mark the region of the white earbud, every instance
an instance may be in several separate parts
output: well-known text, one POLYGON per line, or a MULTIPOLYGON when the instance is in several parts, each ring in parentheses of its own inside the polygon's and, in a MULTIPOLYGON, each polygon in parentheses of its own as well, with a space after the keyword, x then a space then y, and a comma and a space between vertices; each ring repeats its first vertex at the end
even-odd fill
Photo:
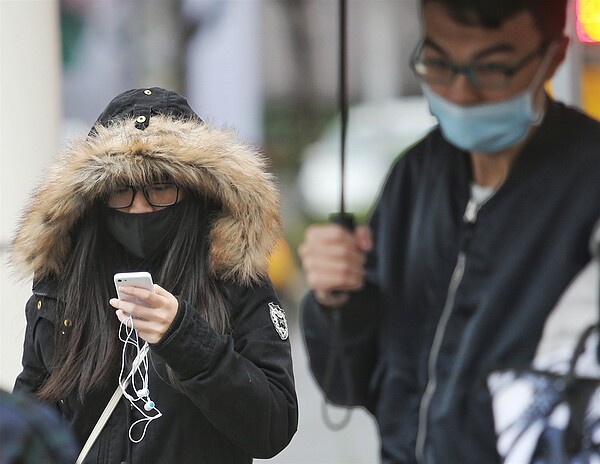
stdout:
POLYGON ((139 390, 137 390, 136 394, 137 394, 139 398, 143 398, 148 396, 149 395, 149 391, 147 388, 143 388, 139 390))
POLYGON ((148 412, 155 408, 155 403, 152 401, 148 401, 144 406, 144 410, 148 412))

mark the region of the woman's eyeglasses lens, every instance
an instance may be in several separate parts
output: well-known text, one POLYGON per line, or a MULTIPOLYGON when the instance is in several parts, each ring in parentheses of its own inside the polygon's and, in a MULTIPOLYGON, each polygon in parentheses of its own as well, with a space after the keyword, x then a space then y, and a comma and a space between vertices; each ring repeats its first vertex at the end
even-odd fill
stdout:
MULTIPOLYGON (((170 206, 176 203, 178 198, 178 186, 171 183, 159 183, 147 185, 141 188, 147 201, 151 206, 160 207, 170 206)), ((106 205, 111 208, 117 209, 130 207, 132 205, 136 192, 140 187, 127 186, 114 191, 107 196, 105 200, 106 205)))

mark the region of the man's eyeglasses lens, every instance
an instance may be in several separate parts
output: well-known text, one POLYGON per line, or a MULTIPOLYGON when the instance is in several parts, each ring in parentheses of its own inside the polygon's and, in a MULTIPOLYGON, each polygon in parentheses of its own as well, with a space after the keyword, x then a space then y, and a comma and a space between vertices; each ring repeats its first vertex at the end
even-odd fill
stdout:
POLYGON ((163 207, 170 206, 176 203, 178 198, 178 186, 171 183, 158 183, 147 185, 143 187, 126 186, 112 192, 106 197, 105 204, 111 208, 117 209, 131 207, 137 190, 142 190, 145 197, 149 204, 156 207, 163 207))
MULTIPOLYGON (((422 57, 415 61, 413 66, 416 74, 427 83, 437 85, 448 85, 452 83, 457 74, 455 67, 449 61, 434 59, 427 59, 422 57)), ((468 79, 475 85, 482 88, 501 88, 507 85, 511 75, 504 69, 499 69, 492 65, 491 66, 474 64, 464 71, 468 79)))
POLYGON ((546 45, 544 42, 540 47, 524 57, 512 67, 497 63, 473 63, 465 65, 459 65, 443 58, 427 58, 424 53, 422 45, 416 50, 411 60, 411 64, 413 71, 418 78, 429 84, 438 85, 450 85, 459 74, 464 74, 471 83, 476 86, 483 89, 502 89, 508 85, 512 77, 533 59, 546 49, 546 45))

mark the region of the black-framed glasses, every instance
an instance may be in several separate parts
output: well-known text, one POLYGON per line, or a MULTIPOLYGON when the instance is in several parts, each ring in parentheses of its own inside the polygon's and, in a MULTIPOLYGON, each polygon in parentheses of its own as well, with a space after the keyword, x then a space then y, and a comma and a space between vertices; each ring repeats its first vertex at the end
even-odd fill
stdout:
POLYGON ((133 203, 136 191, 141 190, 148 203, 152 206, 157 207, 165 207, 173 205, 178 202, 179 190, 179 186, 172 183, 155 183, 142 186, 123 186, 107 194, 104 199, 104 203, 111 208, 116 209, 129 208, 133 203))
POLYGON ((510 66, 499 63, 483 63, 473 62, 462 65, 455 63, 444 57, 428 58, 423 55, 424 45, 422 41, 411 56, 411 68, 418 78, 428 84, 446 86, 450 85, 459 74, 463 74, 473 86, 482 89, 501 89, 507 87, 513 77, 535 58, 547 49, 548 42, 544 41, 539 47, 525 56, 515 64, 510 66))

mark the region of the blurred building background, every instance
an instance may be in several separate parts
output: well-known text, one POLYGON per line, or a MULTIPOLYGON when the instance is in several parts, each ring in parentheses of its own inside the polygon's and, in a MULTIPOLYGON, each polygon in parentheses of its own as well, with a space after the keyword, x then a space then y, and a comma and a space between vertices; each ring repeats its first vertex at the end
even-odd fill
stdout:
MULTIPOLYGON (((339 202, 338 39, 338 2, 327 0, 0 0, 0 247, 2 263, 0 274, 0 386, 10 388, 20 369, 20 356, 25 324, 23 310, 32 282, 15 282, 7 262, 7 249, 18 215, 34 185, 43 181, 44 166, 70 137, 85 134, 111 98, 130 87, 163 86, 185 95, 194 109, 209 124, 236 129, 240 137, 258 146, 268 157, 281 189, 285 234, 273 261, 272 276, 282 295, 291 325, 300 407, 300 428, 290 447, 271 461, 279 463, 364 463, 377 461, 377 430, 366 413, 356 410, 349 427, 340 433, 327 430, 321 416, 321 396, 308 371, 307 361, 297 323, 299 298, 305 290, 295 251, 307 223, 325 219, 339 202)), ((434 123, 420 94, 420 87, 409 71, 408 59, 419 37, 418 0, 348 0, 349 87, 351 106, 348 131, 348 209, 365 218, 390 164, 404 149, 419 139, 434 123)), ((576 12, 593 14, 585 0, 571 0, 568 31, 572 38, 567 60, 548 89, 558 98, 600 117, 600 52, 593 42, 600 38, 593 21, 576 23, 576 12)))

